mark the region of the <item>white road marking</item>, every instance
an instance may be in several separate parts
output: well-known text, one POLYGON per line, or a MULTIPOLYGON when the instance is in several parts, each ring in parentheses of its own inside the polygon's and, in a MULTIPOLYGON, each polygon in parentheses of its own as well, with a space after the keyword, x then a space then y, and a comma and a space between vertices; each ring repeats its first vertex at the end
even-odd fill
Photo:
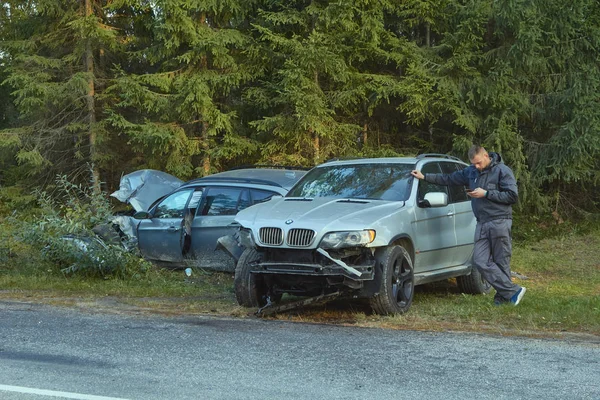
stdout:
POLYGON ((0 384, 0 391, 14 392, 47 396, 81 400, 127 400, 127 399, 111 397, 100 396, 83 394, 66 392, 47 390, 23 387, 16 386, 4 385, 0 384))

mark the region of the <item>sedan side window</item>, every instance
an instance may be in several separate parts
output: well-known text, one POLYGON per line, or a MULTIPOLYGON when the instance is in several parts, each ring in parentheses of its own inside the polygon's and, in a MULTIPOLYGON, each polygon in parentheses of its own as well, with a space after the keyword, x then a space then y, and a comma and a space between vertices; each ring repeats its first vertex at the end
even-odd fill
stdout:
POLYGON ((269 191, 256 189, 251 190, 252 198, 252 204, 255 204, 265 202, 270 200, 274 195, 278 195, 277 193, 269 191))
POLYGON ((187 207, 190 214, 195 214, 196 210, 198 207, 202 199, 203 193, 203 188, 199 188, 194 191, 194 192, 189 202, 188 207, 187 207))
MULTIPOLYGON (((422 201, 427 193, 435 192, 439 192, 448 193, 446 185, 439 185, 425 181, 426 180, 419 180, 418 196, 418 200, 422 201)), ((422 174, 430 173, 437 174, 442 173, 438 164, 439 163, 435 163, 431 163, 425 164, 421 170, 422 174)))
POLYGON ((183 190, 172 194, 167 197, 162 201, 159 204, 156 208, 152 218, 183 218, 186 205, 192 191, 191 189, 189 190, 183 190))
POLYGON ((240 211, 252 205, 251 199, 250 196, 250 190, 248 189, 244 189, 240 197, 240 199, 238 203, 237 210, 240 211))
POLYGON ((209 188, 203 204, 201 215, 211 216, 228 215, 236 215, 238 211, 238 204, 241 194, 244 189, 240 188, 226 188, 213 187, 209 188))

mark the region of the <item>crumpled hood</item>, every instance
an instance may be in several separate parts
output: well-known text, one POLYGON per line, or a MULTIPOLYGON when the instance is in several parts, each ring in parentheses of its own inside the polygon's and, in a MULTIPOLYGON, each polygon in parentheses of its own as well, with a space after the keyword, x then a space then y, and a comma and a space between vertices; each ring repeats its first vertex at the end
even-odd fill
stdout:
POLYGON ((171 192, 183 184, 182 180, 164 172, 150 169, 139 170, 123 176, 120 181, 120 189, 112 193, 110 196, 114 197, 123 202, 129 203, 137 211, 147 211, 151 204, 159 198, 171 192))
POLYGON ((253 206, 239 212, 235 220, 246 228, 257 230, 263 227, 279 227, 284 229, 295 228, 311 229, 317 232, 317 236, 330 231, 338 231, 376 228, 378 221, 404 206, 404 201, 389 201, 357 199, 323 198, 306 199, 289 197, 291 198, 275 198, 270 201, 253 206))

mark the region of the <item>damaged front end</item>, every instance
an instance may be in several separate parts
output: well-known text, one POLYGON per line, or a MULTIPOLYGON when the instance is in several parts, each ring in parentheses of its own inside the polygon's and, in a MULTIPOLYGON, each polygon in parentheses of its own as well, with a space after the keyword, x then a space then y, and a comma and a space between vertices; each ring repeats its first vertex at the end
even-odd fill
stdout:
POLYGON ((369 294, 360 292, 364 287, 364 282, 373 280, 375 275, 375 258, 372 249, 364 246, 350 247, 335 249, 326 249, 319 247, 315 249, 296 249, 263 247, 257 246, 248 230, 242 229, 238 234, 238 247, 255 249, 259 257, 251 263, 250 268, 251 273, 260 278, 264 283, 266 291, 275 295, 280 295, 286 293, 298 296, 317 296, 337 292, 346 292, 351 291, 360 298, 369 294))
POLYGON ((184 184, 182 180, 165 172, 149 169, 143 169, 121 176, 119 189, 109 195, 122 202, 130 205, 133 210, 116 213, 111 220, 94 228, 96 235, 108 244, 121 244, 129 249, 135 249, 137 245, 137 228, 140 222, 132 216, 135 212, 148 211, 154 202, 184 184))

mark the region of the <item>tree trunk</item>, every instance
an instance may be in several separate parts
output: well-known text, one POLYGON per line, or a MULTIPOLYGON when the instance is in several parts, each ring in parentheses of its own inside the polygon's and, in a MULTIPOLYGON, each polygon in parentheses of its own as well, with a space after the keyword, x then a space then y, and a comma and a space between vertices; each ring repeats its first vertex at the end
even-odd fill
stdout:
MULTIPOLYGON (((311 127, 309 131, 313 138, 313 152, 314 156, 313 159, 314 165, 318 165, 320 162, 320 140, 318 132, 317 132, 312 128, 311 127)), ((314 70, 314 80, 316 87, 319 87, 319 79, 318 71, 314 70)), ((314 29, 314 24, 313 26, 313 31, 314 29)))
MULTIPOLYGON (((314 164, 317 165, 320 163, 320 140, 318 135, 315 131, 314 134, 313 140, 314 158, 314 164)), ((311 131, 313 131, 312 128, 311 131)))
MULTIPOLYGON (((98 193, 100 192, 100 177, 99 172, 94 163, 96 156, 96 143, 97 141, 95 129, 95 124, 96 120, 95 115, 95 106, 94 67, 94 63, 91 42, 91 38, 86 38, 85 65, 86 71, 88 74, 88 90, 86 98, 87 105, 88 121, 89 122, 88 131, 90 150, 89 154, 92 165, 92 180, 93 190, 98 193)), ((88 17, 93 14, 93 0, 85 0, 85 16, 88 17)))
MULTIPOLYGON (((210 138, 208 132, 208 124, 204 119, 201 124, 202 129, 201 136, 202 140, 203 156, 203 170, 204 176, 209 175, 211 170, 211 161, 209 153, 210 147, 210 138)), ((201 69, 206 71, 208 67, 207 56, 203 55, 200 61, 200 65, 201 69)), ((199 20, 199 24, 206 25, 206 13, 200 13, 199 20)), ((204 116, 200 116, 201 118, 205 118, 204 116)))
POLYGON ((205 176, 210 174, 211 166, 211 161, 209 153, 210 146, 209 146, 208 123, 204 121, 201 123, 202 128, 202 146, 204 151, 203 158, 203 172, 205 176))
POLYGON ((366 123, 364 123, 362 132, 363 138, 363 147, 367 146, 368 134, 368 124, 366 123))
POLYGON ((432 149, 433 148, 434 138, 433 126, 430 124, 428 129, 430 145, 432 149))

